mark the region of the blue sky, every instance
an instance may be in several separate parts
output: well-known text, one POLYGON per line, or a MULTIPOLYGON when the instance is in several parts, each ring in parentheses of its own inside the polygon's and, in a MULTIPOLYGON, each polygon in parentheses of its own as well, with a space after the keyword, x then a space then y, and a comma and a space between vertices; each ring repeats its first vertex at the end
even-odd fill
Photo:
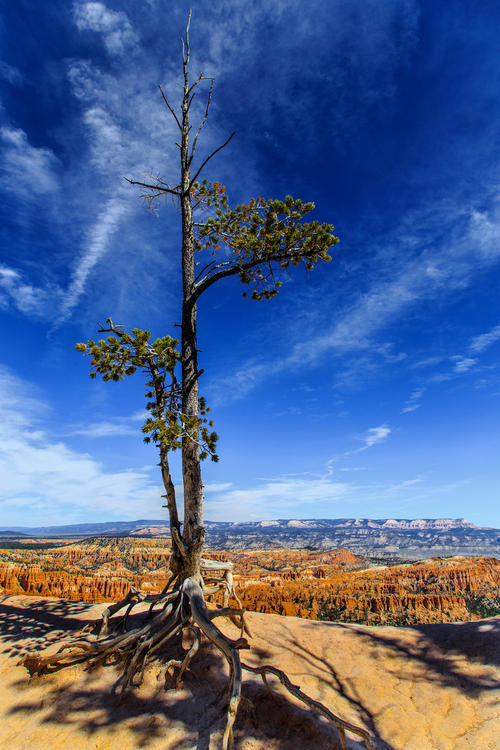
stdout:
MULTIPOLYGON (((311 0, 306 6, 298 0, 192 1, 193 70, 217 77, 211 117, 199 149, 200 159, 236 130, 230 146, 212 161, 204 176, 224 183, 234 204, 258 195, 283 198, 287 193, 316 203, 316 219, 333 223, 341 240, 329 265, 289 274, 276 300, 258 303, 242 299, 239 283, 232 278, 213 287, 200 302, 201 389, 212 406, 219 437, 220 464, 205 464, 206 518, 213 520, 326 517, 464 517, 480 525, 499 526, 500 172, 498 159, 499 5, 493 2, 418 2, 411 0, 311 0)), ((178 100, 180 38, 190 4, 181 0, 84 2, 19 0, 3 7, 0 18, 0 313, 3 336, 0 360, 0 525, 17 525, 163 517, 154 448, 142 444, 143 388, 139 377, 117 385, 89 380, 87 361, 74 351, 74 343, 91 337, 105 317, 164 336, 179 322, 179 229, 176 211, 167 201, 151 216, 123 177, 140 178, 152 172, 174 180, 178 170, 174 128, 156 85, 178 100)), ((174 460, 174 479, 180 481, 179 464, 174 460)))

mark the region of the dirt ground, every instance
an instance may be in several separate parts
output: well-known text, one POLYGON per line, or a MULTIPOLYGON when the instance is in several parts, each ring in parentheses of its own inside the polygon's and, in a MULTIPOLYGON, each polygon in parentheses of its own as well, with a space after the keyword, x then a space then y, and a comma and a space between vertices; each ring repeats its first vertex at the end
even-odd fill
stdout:
MULTIPOLYGON (((468 623, 406 627, 376 627, 318 622, 248 612, 252 651, 242 653, 243 660, 252 665, 270 663, 286 671, 293 683, 348 721, 364 726, 371 734, 376 750, 497 750, 500 746, 500 618, 468 623)), ((119 674, 110 666, 89 673, 77 666, 29 680, 26 669, 16 665, 23 653, 55 648, 68 631, 80 629, 86 620, 98 617, 104 606, 10 595, 0 597, 0 746, 12 750, 175 750, 214 750, 220 747, 223 724, 226 667, 222 658, 208 645, 201 649, 184 681, 183 690, 166 689, 157 679, 158 669, 150 668, 141 687, 134 689, 119 706, 111 690, 119 674)), ((286 694, 278 681, 270 680, 275 694, 269 695, 258 677, 244 672, 243 697, 235 727, 235 747, 239 750, 324 750, 339 748, 336 730, 286 694)), ((363 747, 353 734, 348 737, 349 749, 363 747)), ((230 623, 222 628, 234 637, 237 633, 230 623)))

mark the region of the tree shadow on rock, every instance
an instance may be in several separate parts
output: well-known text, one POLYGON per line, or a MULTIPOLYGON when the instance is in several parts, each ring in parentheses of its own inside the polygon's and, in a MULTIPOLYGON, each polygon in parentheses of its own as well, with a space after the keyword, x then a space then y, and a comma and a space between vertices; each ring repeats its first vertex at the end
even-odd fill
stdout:
MULTIPOLYGON (((417 638, 410 638, 406 635, 399 635, 396 628, 373 627, 369 628, 355 628, 357 636, 367 644, 380 645, 393 654, 417 663, 423 668, 426 680, 438 683, 444 687, 452 687, 471 697, 475 698, 485 691, 495 690, 500 687, 497 668, 500 663, 500 617, 487 620, 463 623, 453 623, 412 626, 405 626, 403 631, 417 634, 417 638), (459 663, 462 659, 469 665, 491 668, 488 672, 483 671, 479 673, 469 669, 465 672, 459 663)), ((351 630, 352 626, 339 623, 335 626, 351 630)))
MULTIPOLYGON (((89 737, 89 748, 93 747, 91 739, 103 734, 109 739, 125 730, 131 735, 134 747, 146 748, 153 744, 166 750, 170 748, 178 750, 209 750, 220 745, 224 729, 227 704, 227 665, 221 654, 208 643, 204 643, 184 678, 182 689, 175 689, 174 679, 167 677, 167 691, 164 679, 156 680, 165 660, 183 657, 181 638, 172 640, 167 653, 147 669, 143 685, 131 689, 119 704, 112 688, 121 673, 119 667, 110 665, 87 672, 78 667, 26 680, 22 679, 13 684, 21 698, 9 713, 20 718, 24 714, 36 716, 41 726, 71 726, 89 737), (33 698, 33 686, 38 690, 33 698)), ((306 708, 294 704, 281 694, 268 692, 257 678, 252 677, 243 681, 242 699, 234 728, 234 747, 265 747, 269 750, 304 750, 307 746, 318 750, 341 750, 336 729, 306 708)), ((32 635, 39 648, 54 642, 47 623, 41 623, 32 635)), ((21 625, 26 634, 31 624, 28 617, 21 625)), ((260 657, 269 661, 270 655, 261 649, 260 657)))
MULTIPOLYGON (((356 723, 361 723, 369 732, 377 750, 396 750, 393 745, 384 740, 380 734, 377 725, 376 718, 363 700, 355 680, 343 676, 329 661, 301 643, 296 638, 287 639, 286 648, 297 657, 297 665, 305 668, 303 672, 294 674, 294 679, 313 674, 315 679, 327 689, 333 690, 336 694, 341 696, 356 712, 356 723)), ((365 747, 361 743, 350 740, 353 747, 365 747)), ((274 646, 283 648, 284 643, 270 643, 274 646)), ((323 699, 328 704, 329 699, 323 699)))
POLYGON ((55 643, 69 631, 80 630, 86 621, 77 617, 90 608, 88 604, 62 600, 58 601, 39 599, 23 598, 23 606, 16 606, 17 598, 10 601, 10 596, 5 596, 0 599, 0 641, 3 647, 2 651, 12 656, 19 656, 28 651, 34 651, 47 648, 51 643, 55 643))

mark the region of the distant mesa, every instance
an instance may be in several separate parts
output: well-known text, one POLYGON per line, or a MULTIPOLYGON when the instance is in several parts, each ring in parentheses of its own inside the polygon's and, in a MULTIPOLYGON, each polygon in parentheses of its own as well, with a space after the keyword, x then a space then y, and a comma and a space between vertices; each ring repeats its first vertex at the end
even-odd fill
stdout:
MULTIPOLYGON (((247 530, 270 529, 317 529, 350 528, 420 530, 443 529, 481 529, 463 518, 455 519, 369 519, 334 518, 332 519, 279 519, 255 521, 223 522, 205 521, 207 532, 214 531, 220 532, 230 529, 247 530)), ((83 536, 106 535, 151 534, 168 532, 168 521, 164 519, 141 519, 133 521, 117 521, 94 523, 83 523, 57 526, 35 527, 0 527, 0 536, 83 536)))
POLYGON ((475 525, 462 518, 460 519, 416 519, 412 520, 400 519, 388 519, 382 523, 382 528, 415 529, 441 529, 464 528, 477 528, 475 525))
MULTIPOLYGON (((477 527, 463 518, 411 519, 324 518, 320 519, 269 519, 258 521, 205 522, 207 545, 223 550, 283 548, 296 549, 329 550, 346 547, 354 553, 382 564, 417 560, 429 557, 458 555, 500 557, 500 529, 477 527)), ((117 521, 31 528, 23 527, 0 527, 0 536, 27 536, 55 540, 81 539, 85 537, 98 537, 166 538, 170 535, 167 519, 140 519, 133 521, 117 521)))

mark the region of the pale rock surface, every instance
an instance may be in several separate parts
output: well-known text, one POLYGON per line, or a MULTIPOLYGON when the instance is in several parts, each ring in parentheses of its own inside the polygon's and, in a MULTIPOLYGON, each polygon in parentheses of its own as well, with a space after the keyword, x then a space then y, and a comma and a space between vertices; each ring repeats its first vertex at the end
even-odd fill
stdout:
MULTIPOLYGON (((468 623, 406 627, 371 627, 347 624, 340 625, 251 613, 246 616, 252 633, 252 652, 242 652, 242 659, 253 665, 271 663, 286 671, 293 682, 341 716, 370 730, 377 750, 496 750, 500 747, 500 618, 468 623)), ((64 631, 80 628, 85 619, 97 617, 105 605, 94 606, 73 602, 12 595, 0 598, 0 746, 12 750, 175 750, 214 750, 220 746, 222 722, 217 720, 225 672, 223 661, 207 646, 197 657, 181 691, 164 691, 152 668, 141 685, 119 707, 109 691, 118 675, 111 666, 89 674, 76 666, 29 681, 26 669, 15 665, 25 650, 54 649, 64 631)), ((246 672, 241 708, 237 719, 235 737, 237 750, 322 750, 339 748, 335 731, 301 705, 286 697, 279 686, 276 699, 268 696, 258 680, 246 672)), ((362 747, 353 735, 347 740, 350 748, 362 747)), ((233 625, 223 626, 232 635, 233 625)))

